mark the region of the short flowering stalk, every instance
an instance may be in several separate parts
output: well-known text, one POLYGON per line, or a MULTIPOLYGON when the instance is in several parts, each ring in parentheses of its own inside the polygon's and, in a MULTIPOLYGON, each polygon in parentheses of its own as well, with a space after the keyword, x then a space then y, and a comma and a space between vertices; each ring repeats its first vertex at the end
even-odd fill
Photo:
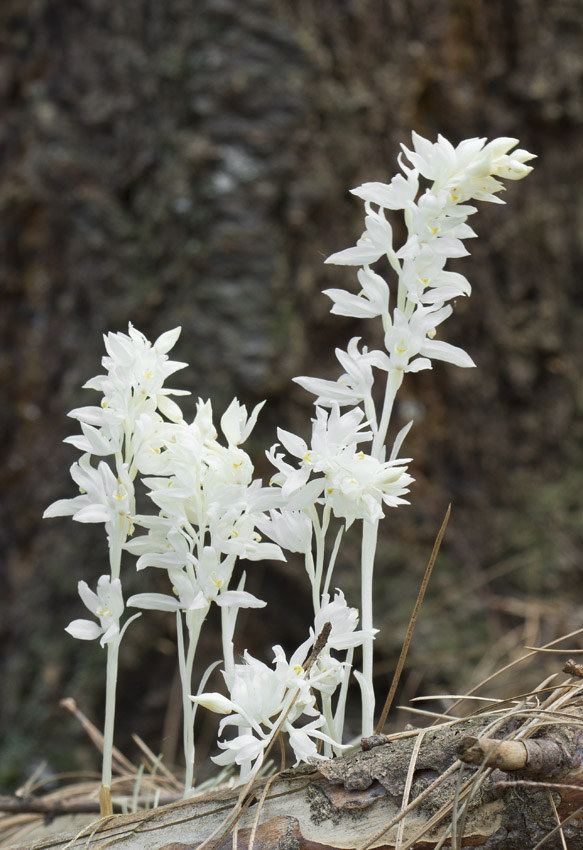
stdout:
POLYGON ((239 557, 251 560, 284 559, 279 544, 264 542, 258 530, 266 510, 276 504, 275 493, 253 478, 253 463, 241 446, 250 434, 262 405, 258 405, 250 414, 235 398, 221 418, 221 429, 227 445, 222 444, 214 426, 211 403, 199 401, 193 423, 178 422, 158 435, 159 454, 149 461, 142 480, 158 514, 136 515, 134 523, 147 531, 128 542, 124 548, 138 556, 137 568, 155 567, 166 570, 173 594, 141 593, 129 598, 128 605, 145 609, 177 612, 178 655, 183 701, 183 736, 185 763, 185 796, 191 794, 194 780, 194 730, 195 706, 190 702, 195 656, 201 628, 212 604, 221 609, 222 644, 226 676, 234 670, 234 633, 239 608, 262 608, 266 603, 244 590, 244 575, 236 590, 229 586, 239 557))
MULTIPOLYGON (((136 461, 149 449, 156 450, 162 413, 172 421, 183 418, 179 408, 168 396, 184 392, 165 388, 164 380, 186 364, 171 362, 166 355, 178 339, 180 327, 163 334, 152 344, 130 324, 127 335, 111 333, 104 336, 106 355, 101 361, 106 373, 89 380, 84 387, 103 393, 100 405, 75 409, 68 414, 80 423, 81 434, 68 437, 65 441, 84 453, 79 461, 71 466, 71 476, 80 488, 80 496, 55 502, 44 513, 44 517, 71 516, 78 522, 104 523, 109 548, 110 582, 108 592, 118 591, 122 607, 120 578, 122 547, 133 530, 133 517, 135 506, 133 482, 137 473, 136 461), (91 455, 101 458, 110 457, 115 470, 102 458, 96 469, 91 463, 91 455)), ((102 814, 111 813, 111 781, 119 644, 121 637, 118 615, 116 628, 120 636, 103 641, 107 646, 106 687, 102 781, 100 800, 102 814)), ((67 630, 76 637, 87 638, 74 630, 74 622, 67 630)), ((80 592, 86 605, 89 592, 80 586, 80 592)), ((105 584, 101 576, 100 589, 105 593, 105 584)))
POLYGON ((92 591, 84 581, 79 582, 78 591, 82 601, 88 610, 94 615, 97 620, 74 620, 67 626, 66 631, 77 639, 86 640, 100 639, 101 646, 106 647, 107 653, 106 678, 106 698, 103 743, 102 788, 100 799, 103 808, 109 810, 111 806, 111 796, 113 736, 115 719, 115 702, 119 649, 122 638, 128 626, 139 614, 129 618, 120 630, 120 619, 124 610, 124 604, 120 579, 104 575, 99 578, 96 592, 92 591))

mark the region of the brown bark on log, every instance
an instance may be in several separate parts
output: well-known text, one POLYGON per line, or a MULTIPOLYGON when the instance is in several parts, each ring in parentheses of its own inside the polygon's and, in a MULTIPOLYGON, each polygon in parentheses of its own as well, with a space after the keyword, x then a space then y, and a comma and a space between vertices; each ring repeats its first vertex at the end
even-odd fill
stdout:
MULTIPOLYGON (((414 738, 404 738, 313 767, 287 771, 278 776, 270 787, 258 818, 253 850, 344 850, 366 846, 400 811, 414 738)), ((27 850, 57 850, 82 848, 94 829, 91 847, 114 847, 123 850, 194 850, 222 824, 237 802, 237 790, 216 792, 137 815, 118 816, 96 827, 95 821, 74 839, 88 819, 68 822, 66 832, 39 833, 26 844, 27 850)), ((494 770, 473 798, 459 847, 481 847, 487 850, 528 850, 557 825, 547 788, 499 788, 496 782, 509 776, 494 770)), ((426 733, 415 768, 410 800, 414 800, 454 763, 462 741, 470 734, 477 738, 486 721, 471 720, 460 725, 426 733)), ((404 821, 403 848, 414 839, 440 808, 454 797, 457 778, 455 772, 408 814, 404 821)), ((231 832, 215 837, 214 850, 248 848, 261 792, 261 785, 240 821, 235 844, 231 832)), ((568 789, 551 792, 561 821, 583 805, 583 784, 581 790, 568 789)), ((559 733, 570 754, 571 782, 582 762, 578 730, 561 728, 559 733)), ((433 850, 451 822, 448 817, 411 846, 418 850, 433 850)), ((570 850, 583 850, 583 815, 565 826, 565 836, 570 850)), ((372 847, 394 850, 396 826, 372 843, 372 847)), ((463 767, 463 780, 470 778, 476 769, 463 767)), ((552 837, 545 846, 550 850, 561 846, 552 837)), ((553 730, 549 740, 556 741, 553 730)))

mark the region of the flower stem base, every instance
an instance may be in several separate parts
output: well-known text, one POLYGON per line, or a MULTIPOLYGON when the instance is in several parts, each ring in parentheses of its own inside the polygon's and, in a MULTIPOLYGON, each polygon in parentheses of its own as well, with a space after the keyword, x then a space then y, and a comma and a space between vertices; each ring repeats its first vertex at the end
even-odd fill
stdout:
POLYGON ((111 793, 111 789, 109 785, 101 785, 99 792, 99 799, 100 813, 101 817, 108 817, 113 815, 113 809, 111 793))

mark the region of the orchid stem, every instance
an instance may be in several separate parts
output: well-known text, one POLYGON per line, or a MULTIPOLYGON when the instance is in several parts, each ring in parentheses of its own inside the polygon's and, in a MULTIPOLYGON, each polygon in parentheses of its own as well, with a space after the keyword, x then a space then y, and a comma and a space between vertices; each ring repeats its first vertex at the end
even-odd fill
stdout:
POLYGON ((107 643, 106 691, 105 714, 103 742, 102 783, 102 790, 100 794, 100 803, 103 816, 111 813, 103 810, 107 805, 107 800, 109 796, 109 807, 111 803, 112 759, 116 701, 116 690, 118 666, 119 640, 114 639, 107 643))
POLYGON ((183 696, 185 732, 184 738, 185 742, 185 779, 184 798, 188 797, 193 789, 195 752, 193 723, 194 707, 190 699, 194 661, 197 646, 205 616, 201 611, 186 611, 186 618, 189 640, 188 649, 184 666, 183 696))
POLYGON ((361 604, 362 627, 365 634, 362 646, 362 673, 365 686, 362 690, 362 736, 367 737, 373 734, 374 726, 374 710, 375 706, 373 676, 373 593, 373 585, 374 563, 376 551, 378 531, 378 521, 373 522, 363 521, 362 549, 361 604))
MULTIPOLYGON (((375 704, 373 674, 373 644, 374 638, 373 629, 374 625, 373 612, 373 585, 374 567, 378 538, 378 520, 372 522, 364 520, 363 524, 361 558, 361 604, 362 626, 365 633, 362 648, 362 674, 363 678, 362 695, 362 736, 367 737, 373 734, 375 704)), ((396 394, 403 380, 403 372, 399 370, 391 370, 388 374, 385 395, 379 427, 374 435, 372 447, 372 455, 382 462, 385 454, 385 442, 396 394)))

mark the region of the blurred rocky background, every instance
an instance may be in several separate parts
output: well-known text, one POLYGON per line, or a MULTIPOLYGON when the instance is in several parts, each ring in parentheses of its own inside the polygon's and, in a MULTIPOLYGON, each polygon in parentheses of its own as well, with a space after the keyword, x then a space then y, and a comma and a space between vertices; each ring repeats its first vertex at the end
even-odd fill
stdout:
MULTIPOLYGON (((98 722, 103 708, 103 655, 97 645, 82 645, 63 634, 63 626, 80 612, 75 582, 99 576, 105 554, 102 530, 60 520, 40 521, 44 506, 71 491, 67 470, 76 453, 60 441, 75 429, 65 413, 89 399, 81 384, 99 369, 103 331, 124 329, 129 319, 150 336, 181 323, 177 357, 193 364, 179 376, 183 386, 213 397, 217 411, 235 394, 248 405, 268 398, 253 444, 259 474, 268 474, 262 450, 274 441, 276 424, 306 433, 311 399, 289 380, 296 374, 336 375, 333 347, 362 332, 359 322, 330 317, 322 288, 351 282, 353 271, 323 265, 324 256, 352 244, 361 227, 361 206, 346 190, 364 180, 386 180, 395 171, 398 146, 414 128, 429 137, 514 136, 539 156, 533 175, 507 192, 508 207, 481 207, 471 257, 460 261, 475 290, 447 324, 448 339, 467 348, 480 367, 473 371, 444 366, 407 378, 397 410, 397 424, 416 419, 408 444, 416 480, 412 507, 388 512, 377 570, 378 692, 386 688, 428 553, 448 502, 454 504, 451 523, 408 664, 400 698, 468 687, 531 644, 581 626, 583 307, 581 233, 583 226, 583 7, 578 0, 125 0, 4 0, 0 6, 0 379, 2 387, 0 493, 0 786, 13 788, 44 758, 50 770, 96 768, 98 759, 73 719, 57 706, 69 694, 98 722)), ((172 762, 178 746, 173 618, 150 615, 131 628, 123 648, 117 744, 130 750, 134 731, 172 762)), ((284 565, 251 564, 250 589, 270 600, 265 613, 243 615, 238 647, 266 656, 272 642, 296 645, 307 629, 309 598, 302 567, 292 560, 284 565)), ((356 604, 357 544, 352 538, 339 561, 338 578, 356 604)), ((544 658, 533 671, 517 669, 505 686, 519 692, 559 667, 561 660, 544 658)), ((209 628, 202 642, 201 665, 219 654, 217 635, 209 628)), ((212 746, 212 725, 200 727, 202 758, 212 746)), ((126 572, 131 591, 136 588, 129 557, 126 572)))

